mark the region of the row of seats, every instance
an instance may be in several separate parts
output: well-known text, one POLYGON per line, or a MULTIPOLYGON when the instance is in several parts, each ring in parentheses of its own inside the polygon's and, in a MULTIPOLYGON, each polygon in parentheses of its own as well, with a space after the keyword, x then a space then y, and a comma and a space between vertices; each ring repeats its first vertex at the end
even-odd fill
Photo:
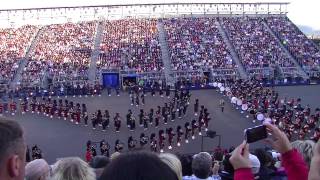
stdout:
POLYGON ((167 40, 170 52, 171 61, 171 65, 174 70, 197 70, 201 68, 224 68, 234 68, 235 64, 231 57, 230 53, 222 37, 219 33, 216 23, 216 18, 173 18, 171 19, 167 19, 163 21, 167 35, 167 40))
POLYGON ((125 70, 130 69, 134 69, 139 72, 161 71, 163 67, 163 62, 162 62, 160 46, 158 35, 157 24, 157 19, 122 19, 124 20, 107 21, 103 35, 103 39, 100 45, 100 53, 98 67, 100 69, 113 69, 113 68, 125 70))
POLYGON ((234 46, 237 53, 243 64, 246 69, 251 68, 260 68, 269 67, 276 64, 282 67, 290 67, 294 66, 293 62, 289 58, 285 52, 281 48, 277 41, 262 23, 263 19, 259 18, 251 18, 236 17, 232 18, 222 18, 221 23, 223 27, 226 31, 230 40, 234 46))
POLYGON ((24 58, 25 54, 27 50, 30 45, 30 43, 36 32, 38 28, 35 26, 27 25, 16 29, 12 28, 0 29, 0 79, 3 83, 7 83, 8 81, 12 80, 16 71, 19 66, 19 63, 22 58, 24 58))
POLYGON ((275 33, 277 35, 284 45, 297 60, 302 67, 307 68, 318 69, 320 65, 320 51, 303 33, 286 17, 270 17, 265 19, 268 25, 275 33))

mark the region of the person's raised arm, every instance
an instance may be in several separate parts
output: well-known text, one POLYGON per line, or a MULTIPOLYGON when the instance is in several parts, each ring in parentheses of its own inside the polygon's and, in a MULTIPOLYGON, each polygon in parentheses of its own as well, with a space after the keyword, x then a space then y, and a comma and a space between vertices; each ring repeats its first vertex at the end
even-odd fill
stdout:
POLYGON ((249 144, 245 143, 247 142, 245 141, 237 147, 232 153, 232 155, 229 160, 235 170, 234 176, 234 180, 253 180, 254 178, 254 177, 251 170, 251 163, 249 159, 249 144))
POLYGON ((267 123, 263 124, 267 127, 268 132, 272 134, 272 138, 266 139, 266 142, 271 145, 274 149, 280 153, 281 153, 281 158, 282 164, 284 167, 288 177, 288 180, 306 180, 308 177, 308 169, 306 164, 303 159, 302 155, 295 149, 293 149, 291 145, 289 140, 284 132, 283 132, 277 127, 269 123, 267 123))

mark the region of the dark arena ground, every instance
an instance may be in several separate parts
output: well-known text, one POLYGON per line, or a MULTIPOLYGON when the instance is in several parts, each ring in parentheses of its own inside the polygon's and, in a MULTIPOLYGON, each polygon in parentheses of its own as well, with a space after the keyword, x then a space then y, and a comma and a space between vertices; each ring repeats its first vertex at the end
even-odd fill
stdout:
MULTIPOLYGON (((15 116, 7 115, 6 116, 17 121, 24 127, 26 139, 29 146, 36 144, 40 147, 46 160, 50 163, 55 162, 57 158, 72 156, 78 156, 85 158, 86 143, 89 139, 95 143, 104 139, 111 145, 111 149, 110 153, 113 153, 115 140, 119 138, 125 145, 125 149, 127 149, 127 140, 129 136, 133 136, 135 140, 139 140, 140 133, 144 132, 148 137, 152 133, 158 134, 159 129, 164 129, 172 126, 175 130, 178 125, 184 127, 185 121, 190 121, 194 118, 193 111, 193 105, 196 98, 198 98, 201 105, 205 105, 208 109, 212 118, 209 125, 209 129, 214 131, 222 137, 221 146, 227 148, 237 145, 243 141, 243 129, 259 124, 259 122, 253 123, 251 118, 247 118, 232 106, 229 99, 215 90, 196 90, 192 92, 191 102, 188 108, 186 116, 173 122, 169 121, 167 125, 160 123, 160 127, 156 130, 154 126, 149 126, 148 130, 144 131, 143 127, 138 126, 134 132, 130 132, 126 126, 125 117, 129 109, 132 109, 137 124, 139 111, 141 107, 148 113, 151 107, 155 109, 158 105, 162 106, 169 99, 158 96, 151 97, 149 92, 146 97, 146 105, 137 107, 130 105, 129 95, 123 92, 119 98, 114 94, 110 97, 104 92, 101 97, 98 96, 85 98, 73 97, 68 97, 68 99, 76 103, 86 103, 88 108, 89 115, 99 109, 103 110, 108 109, 112 118, 116 114, 114 113, 119 112, 123 120, 121 129, 119 133, 115 132, 112 119, 110 119, 110 127, 106 132, 102 132, 101 127, 99 127, 95 130, 92 129, 91 124, 86 128, 83 124, 79 125, 61 119, 55 118, 51 119, 43 115, 34 114, 28 113, 24 115, 18 112, 15 116), (224 114, 220 111, 219 100, 225 97, 226 103, 224 114)), ((312 86, 298 86, 276 87, 282 97, 301 97, 303 104, 308 104, 314 109, 319 106, 320 98, 320 85, 312 86)), ((196 140, 192 140, 187 144, 183 142, 180 147, 174 146, 172 150, 165 149, 165 151, 170 151, 184 153, 192 153, 201 151, 201 136, 196 136, 196 140)), ((204 143, 203 150, 208 151, 213 150, 218 144, 218 138, 210 139, 204 137, 204 143)), ((259 142, 252 145, 253 147, 264 146, 264 143, 259 142)), ((145 147, 149 150, 149 144, 145 147)), ((96 150, 99 154, 99 149, 96 150)))

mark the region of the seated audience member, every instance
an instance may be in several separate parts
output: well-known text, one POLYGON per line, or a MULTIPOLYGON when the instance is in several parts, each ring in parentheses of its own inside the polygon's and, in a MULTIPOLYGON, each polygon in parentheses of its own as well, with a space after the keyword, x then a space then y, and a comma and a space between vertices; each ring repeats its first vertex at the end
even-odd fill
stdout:
MULTIPOLYGON (((301 156, 296 149, 293 149, 287 137, 284 132, 283 132, 275 126, 270 124, 266 124, 268 131, 272 134, 273 140, 269 139, 265 140, 272 146, 272 148, 281 153, 282 165, 284 166, 287 176, 289 180, 306 180, 308 176, 308 169, 306 164, 301 156)), ((245 141, 235 149, 232 154, 230 161, 233 166, 235 170, 234 177, 235 180, 247 180, 254 179, 252 171, 252 165, 249 158, 249 145, 245 141)))
POLYGON ((23 131, 21 127, 17 122, 4 119, 1 116, 0 121, 0 180, 23 180, 24 178, 25 170, 24 166, 25 166, 26 151, 26 147, 24 139, 23 131))
POLYGON ((97 178, 98 176, 99 178, 102 173, 104 168, 110 163, 110 159, 108 157, 100 155, 96 156, 92 159, 92 160, 90 164, 93 169, 94 167, 95 172, 97 176, 97 178))
POLYGON ((175 155, 168 153, 161 153, 159 156, 160 159, 165 163, 176 173, 178 180, 182 180, 182 166, 180 161, 175 155))
POLYGON ((224 168, 223 169, 219 174, 222 180, 232 180, 233 178, 234 173, 234 169, 232 165, 229 160, 231 156, 230 154, 227 154, 222 162, 224 168))
POLYGON ((70 157, 68 158, 64 158, 56 162, 53 167, 52 174, 52 180, 95 180, 96 176, 93 169, 89 167, 89 165, 84 161, 77 157, 70 157))
POLYGON ((194 155, 192 162, 192 169, 193 175, 191 176, 187 176, 183 177, 183 180, 197 180, 202 179, 213 180, 217 180, 221 179, 219 175, 218 174, 218 169, 215 168, 217 167, 212 167, 212 158, 210 154, 206 152, 201 152, 198 154, 194 155), (214 175, 210 176, 211 172, 214 175))
POLYGON ((308 166, 310 166, 310 164, 313 154, 313 148, 315 144, 313 141, 309 140, 301 141, 303 140, 298 140, 291 143, 291 144, 293 148, 297 149, 299 153, 301 153, 304 159, 308 166))
POLYGON ((320 178, 320 173, 319 169, 320 165, 320 141, 318 141, 315 145, 314 147, 313 156, 311 160, 310 166, 309 177, 308 175, 308 180, 319 180, 320 178))
POLYGON ((50 178, 50 168, 47 162, 43 159, 35 159, 27 164, 25 168, 25 180, 49 180, 50 178))
POLYGON ((192 174, 192 157, 191 155, 187 155, 183 154, 184 155, 179 154, 177 155, 181 163, 182 167, 182 176, 191 176, 192 174))
POLYGON ((106 168, 99 180, 178 180, 177 176, 168 165, 161 161, 159 157, 155 154, 148 152, 137 151, 137 152, 134 151, 126 153, 120 154, 117 158, 112 160, 111 162, 106 168))
POLYGON ((272 177, 275 173, 275 167, 271 167, 273 166, 273 159, 272 155, 263 149, 256 149, 254 152, 255 156, 256 155, 260 162, 260 169, 258 175, 260 180, 271 180, 272 177))
POLYGON ((258 157, 252 154, 249 154, 249 159, 251 163, 251 170, 254 175, 257 175, 259 173, 260 167, 260 162, 258 158, 256 158, 258 157))

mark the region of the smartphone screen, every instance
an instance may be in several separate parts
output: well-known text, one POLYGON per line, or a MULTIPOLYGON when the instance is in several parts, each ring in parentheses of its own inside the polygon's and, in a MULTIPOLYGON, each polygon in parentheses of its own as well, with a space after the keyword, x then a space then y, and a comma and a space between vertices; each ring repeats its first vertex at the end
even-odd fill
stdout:
POLYGON ((258 126, 246 129, 245 132, 245 136, 247 143, 251 143, 267 138, 268 134, 267 135, 267 130, 265 125, 260 125, 262 126, 258 126))

